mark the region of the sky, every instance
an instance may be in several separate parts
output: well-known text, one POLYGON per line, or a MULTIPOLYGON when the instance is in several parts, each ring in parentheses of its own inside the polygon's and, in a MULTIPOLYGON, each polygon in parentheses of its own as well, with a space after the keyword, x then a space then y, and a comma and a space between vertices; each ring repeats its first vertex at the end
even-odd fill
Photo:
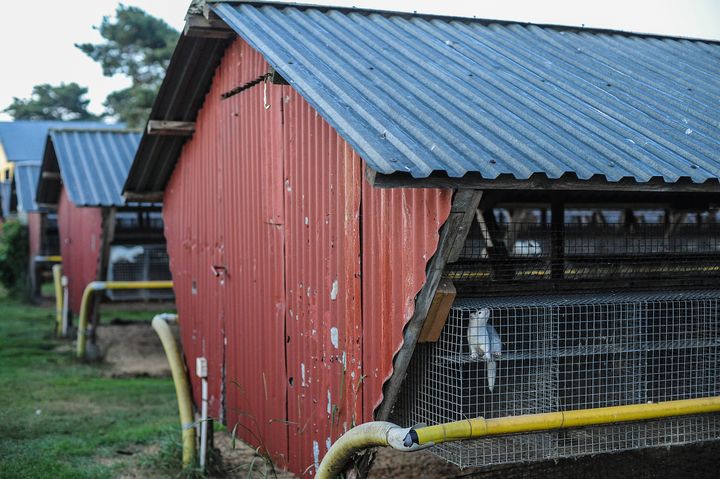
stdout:
MULTIPOLYGON (((44 83, 76 82, 89 88, 90 110, 99 114, 103 109, 102 102, 110 92, 129 86, 129 80, 119 76, 109 78, 103 76, 100 66, 74 47, 74 43, 97 42, 102 40, 95 28, 105 15, 112 15, 119 2, 115 0, 36 0, 8 3, 0 16, 0 111, 8 106, 14 97, 29 98, 33 85, 44 83)), ((720 40, 720 0, 535 0, 499 0, 487 1, 447 0, 442 1, 408 0, 312 0, 307 3, 484 18, 510 20, 534 23, 592 27, 686 37, 720 40)), ((139 7, 162 19, 181 31, 189 0, 124 0, 124 4, 139 7)), ((0 113, 0 120, 10 119, 6 114, 0 113)))

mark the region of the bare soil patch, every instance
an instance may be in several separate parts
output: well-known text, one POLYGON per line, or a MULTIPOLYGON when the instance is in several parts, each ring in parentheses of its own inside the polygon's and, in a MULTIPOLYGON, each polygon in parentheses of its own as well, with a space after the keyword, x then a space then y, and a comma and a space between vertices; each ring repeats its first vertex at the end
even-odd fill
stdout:
POLYGON ((214 446, 220 451, 224 473, 221 477, 234 478, 267 478, 292 479, 297 477, 289 472, 277 469, 273 473, 270 464, 262 457, 250 446, 242 441, 236 440, 233 448, 233 442, 230 434, 226 432, 215 432, 214 437, 215 442, 214 446))
POLYGON ((486 469, 460 469, 427 451, 409 454, 404 454, 385 448, 379 450, 368 478, 374 479, 387 478, 405 478, 422 477, 444 479, 456 478, 499 479, 547 479, 570 478, 599 479, 660 479, 695 478, 702 479, 717 478, 720 464, 720 441, 708 443, 664 448, 647 449, 553 461, 547 461, 522 465, 499 466, 486 469))
MULTIPOLYGON (((120 377, 143 376, 158 377, 170 375, 170 368, 160 341, 149 322, 126 322, 114 320, 110 324, 102 325, 97 330, 97 344, 100 354, 108 366, 107 375, 114 377, 120 377)), ((172 325, 173 330, 178 340, 179 334, 177 326, 172 325)))

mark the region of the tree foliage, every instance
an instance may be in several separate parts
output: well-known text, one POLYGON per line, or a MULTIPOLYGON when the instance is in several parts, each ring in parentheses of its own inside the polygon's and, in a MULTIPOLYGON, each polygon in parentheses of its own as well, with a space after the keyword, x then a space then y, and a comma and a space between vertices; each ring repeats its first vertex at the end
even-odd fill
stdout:
POLYGON ((24 99, 14 97, 12 103, 4 111, 17 120, 95 120, 100 118, 86 110, 90 100, 84 98, 89 89, 74 83, 62 83, 57 86, 42 84, 34 86, 30 98, 24 99))
POLYGON ((11 296, 21 299, 26 299, 29 292, 27 272, 28 268, 29 254, 28 231, 26 226, 16 220, 9 220, 4 223, 0 229, 0 284, 8 291, 11 296))
POLYGON ((155 97, 157 92, 157 88, 140 85, 134 85, 128 88, 110 93, 104 103, 109 115, 115 116, 125 123, 130 127, 142 127, 147 119, 155 97))
POLYGON ((162 80, 179 35, 179 33, 161 19, 151 16, 140 8, 119 4, 114 17, 105 17, 97 28, 105 42, 97 44, 75 44, 78 48, 102 66, 104 75, 109 76, 120 74, 129 77, 132 81, 132 87, 111 93, 105 103, 108 112, 133 127, 141 126, 148 116, 156 93, 162 80))

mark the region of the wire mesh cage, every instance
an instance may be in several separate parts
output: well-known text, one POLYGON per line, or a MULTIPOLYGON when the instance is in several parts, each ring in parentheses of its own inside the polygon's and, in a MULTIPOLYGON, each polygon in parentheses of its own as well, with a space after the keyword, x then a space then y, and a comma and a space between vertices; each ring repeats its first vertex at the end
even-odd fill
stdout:
POLYGON ((686 214, 645 217, 631 212, 615 213, 603 210, 590 213, 585 217, 578 216, 578 212, 568 212, 559 224, 546 220, 499 222, 495 220, 496 213, 487 213, 475 223, 457 262, 448 266, 445 275, 467 294, 518 291, 518 284, 532 291, 547 290, 608 289, 617 288, 620 281, 624 286, 648 288, 648 282, 665 287, 702 287, 708 280, 720 278, 720 225, 715 216, 707 217, 686 214))
MULTIPOLYGON (((482 416, 488 418, 714 396, 720 394, 720 291, 675 291, 498 297, 456 300, 438 342, 418 345, 394 415, 397 422, 407 426, 423 423, 434 424, 482 416)), ((440 445, 433 448, 435 453, 461 467, 469 467, 557 458, 714 439, 720 436, 720 415, 700 415, 643 422, 609 425, 572 430, 503 436, 440 445)))
MULTIPOLYGON (((160 280, 170 280, 171 276, 169 268, 169 258, 164 244, 150 245, 111 245, 108 269, 108 281, 137 281, 160 280)), ((106 293, 109 299, 115 301, 162 300, 172 300, 174 296, 172 291, 168 289, 148 289, 144 290, 108 290, 106 293)))

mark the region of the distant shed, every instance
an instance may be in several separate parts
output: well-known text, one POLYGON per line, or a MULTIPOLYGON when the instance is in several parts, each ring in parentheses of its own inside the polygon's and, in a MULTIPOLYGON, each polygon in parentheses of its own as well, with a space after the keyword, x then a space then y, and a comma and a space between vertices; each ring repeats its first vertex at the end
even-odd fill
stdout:
POLYGON ((159 204, 127 203, 121 195, 122 187, 141 136, 136 132, 124 130, 53 129, 48 133, 36 198, 38 205, 57 212, 57 216, 63 271, 68 278, 69 304, 71 312, 78 313, 83 292, 87 284, 96 280, 121 279, 167 279, 168 274, 159 204), (113 270, 129 266, 140 267, 141 278, 124 277, 112 278, 113 270), (156 264, 149 266, 146 256, 156 254, 156 264))
MULTIPOLYGON (((718 84, 720 48, 713 43, 604 32, 369 11, 275 5, 258 2, 214 2, 206 16, 189 15, 185 31, 176 48, 125 185, 126 197, 142 202, 161 199, 184 349, 197 405, 200 386, 194 371, 196 357, 205 356, 209 364, 210 411, 252 444, 266 448, 277 462, 298 474, 310 473, 335 439, 355 424, 389 417, 413 357, 418 337, 447 266, 467 254, 468 231, 480 234, 476 220, 492 224, 496 205, 543 203, 562 227, 565 205, 584 203, 709 205, 719 199, 718 119, 718 84)), ((552 280, 559 279, 562 246, 554 239, 552 280)))
MULTIPOLYGON (((0 142, 2 146, 0 153, 0 189, 3 195, 3 216, 8 217, 18 212, 25 213, 34 211, 31 204, 25 205, 22 198, 17 198, 16 184, 13 184, 15 167, 20 164, 29 163, 37 165, 42 161, 45 139, 50 129, 67 127, 100 129, 107 128, 123 128, 125 124, 118 124, 112 125, 100 122, 84 121, 33 120, 0 121, 0 142)), ((38 183, 35 177, 33 182, 38 183)), ((36 170, 26 170, 26 174, 30 171, 36 170)), ((27 194, 31 192, 26 189, 27 194)))

